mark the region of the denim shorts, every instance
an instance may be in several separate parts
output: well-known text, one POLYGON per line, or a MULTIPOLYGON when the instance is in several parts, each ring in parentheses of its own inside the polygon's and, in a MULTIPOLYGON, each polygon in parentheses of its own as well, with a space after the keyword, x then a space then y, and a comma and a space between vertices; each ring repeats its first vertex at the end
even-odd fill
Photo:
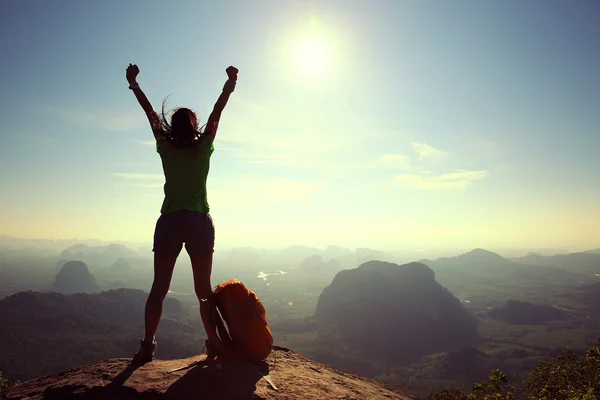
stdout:
POLYGON ((156 254, 177 256, 181 252, 184 242, 186 250, 190 255, 211 253, 214 252, 215 236, 215 231, 213 222, 211 216, 207 213, 202 213, 197 211, 185 210, 179 210, 175 212, 166 214, 161 214, 157 221, 154 236, 153 250, 156 254))

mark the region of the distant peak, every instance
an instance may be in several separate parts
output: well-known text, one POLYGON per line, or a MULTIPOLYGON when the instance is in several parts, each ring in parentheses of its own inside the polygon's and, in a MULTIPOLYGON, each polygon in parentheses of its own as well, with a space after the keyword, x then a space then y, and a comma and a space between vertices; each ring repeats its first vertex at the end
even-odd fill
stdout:
POLYGON ((61 271, 83 270, 85 270, 87 273, 89 270, 87 266, 83 261, 75 260, 65 262, 62 266, 61 271))
POLYGON ((464 254, 463 257, 465 256, 470 257, 482 257, 500 259, 505 259, 505 258, 498 254, 485 249, 480 248, 476 248, 464 254))
POLYGON ((398 279, 404 283, 407 279, 415 282, 424 282, 426 281, 435 282, 435 272, 428 266, 419 262, 413 262, 400 265, 385 261, 373 260, 365 262, 355 269, 341 271, 344 277, 354 276, 354 278, 359 280, 366 275, 375 276, 384 276, 386 280, 393 280, 398 279))
POLYGON ((467 254, 471 253, 476 254, 495 254, 496 256, 496 253, 494 253, 488 250, 481 248, 476 248, 467 253, 467 254))

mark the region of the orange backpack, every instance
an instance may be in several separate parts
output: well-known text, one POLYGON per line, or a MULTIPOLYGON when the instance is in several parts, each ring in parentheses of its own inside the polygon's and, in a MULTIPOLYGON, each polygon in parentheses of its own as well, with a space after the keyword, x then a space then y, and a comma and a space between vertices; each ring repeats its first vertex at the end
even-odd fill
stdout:
POLYGON ((218 314, 213 310, 211 318, 211 326, 206 329, 211 331, 212 341, 215 348, 220 352, 225 349, 251 361, 260 361, 265 360, 271 351, 273 343, 273 337, 267 319, 265 309, 255 293, 247 288, 241 281, 233 279, 217 286, 213 293, 215 298, 213 307, 217 308, 229 332, 224 332, 224 327, 218 314), (219 338, 215 337, 214 333, 218 333, 219 338))

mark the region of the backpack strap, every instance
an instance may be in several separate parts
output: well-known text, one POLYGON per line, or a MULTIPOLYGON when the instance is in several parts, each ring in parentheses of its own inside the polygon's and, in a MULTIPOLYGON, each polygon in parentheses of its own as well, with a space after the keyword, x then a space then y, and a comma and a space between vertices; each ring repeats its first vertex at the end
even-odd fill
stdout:
POLYGON ((233 342, 229 333, 226 327, 220 312, 219 309, 219 303, 218 298, 215 298, 215 302, 211 308, 211 320, 214 321, 216 327, 216 331, 218 335, 220 340, 224 346, 229 348, 233 348, 233 342))
POLYGON ((218 308, 218 300, 216 294, 213 293, 208 299, 201 299, 200 308, 201 316, 206 333, 208 337, 208 341, 211 346, 211 356, 218 356, 218 355, 231 357, 234 352, 234 346, 218 308))
POLYGON ((223 352, 225 344, 221 340, 218 334, 217 330, 218 322, 215 315, 215 306, 214 299, 212 296, 207 299, 200 299, 200 311, 201 317, 209 342, 217 353, 223 352))

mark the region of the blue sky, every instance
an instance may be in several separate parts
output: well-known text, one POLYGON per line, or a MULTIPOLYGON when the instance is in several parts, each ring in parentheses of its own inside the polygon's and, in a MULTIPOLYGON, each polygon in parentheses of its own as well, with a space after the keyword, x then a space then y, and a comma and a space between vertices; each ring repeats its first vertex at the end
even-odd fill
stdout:
POLYGON ((577 249, 600 247, 600 44, 600 4, 595 1, 447 1, 266 0, 205 2, 189 1, 24 1, 3 2, 0 43, 2 88, 0 111, 2 143, 0 147, 0 233, 23 237, 80 238, 150 242, 162 199, 162 171, 146 118, 126 84, 125 69, 129 62, 140 65, 139 82, 157 111, 167 95, 171 106, 190 106, 205 121, 226 77, 223 69, 232 64, 240 69, 238 85, 222 118, 208 184, 210 205, 217 231, 217 248, 242 245, 268 247, 301 244, 324 246, 328 244, 378 248, 465 247, 566 247, 577 249))

